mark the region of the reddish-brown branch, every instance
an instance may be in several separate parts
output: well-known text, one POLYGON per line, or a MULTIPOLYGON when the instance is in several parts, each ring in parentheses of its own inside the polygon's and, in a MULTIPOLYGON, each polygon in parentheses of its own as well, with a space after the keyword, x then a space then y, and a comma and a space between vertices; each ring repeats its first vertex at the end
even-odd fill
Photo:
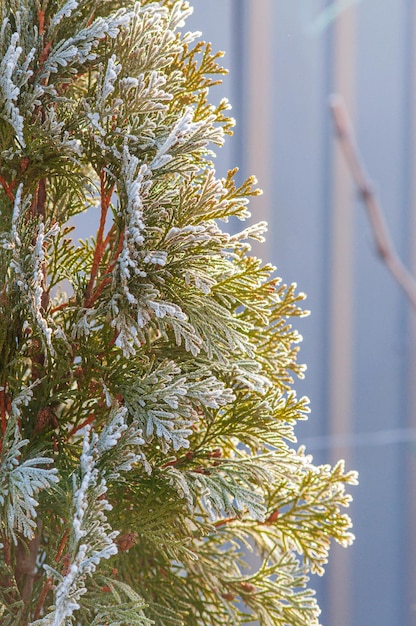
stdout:
POLYGON ((50 313, 51 315, 59 311, 65 309, 68 305, 69 307, 69 302, 65 302, 50 309, 50 313))
POLYGON ((104 233, 105 225, 113 191, 115 186, 113 184, 107 192, 105 188, 105 172, 103 168, 100 174, 101 209, 100 223, 98 231, 91 272, 90 279, 86 289, 85 298, 85 306, 87 307, 91 306, 90 300, 92 295, 95 281, 98 274, 99 267, 105 248, 104 233))
POLYGON ((88 301, 88 306, 93 306, 99 296, 107 285, 111 284, 112 280, 110 277, 107 277, 102 280, 96 289, 91 295, 88 301))
POLYGON ((94 413, 91 413, 82 423, 74 427, 68 434, 68 439, 78 432, 80 430, 89 424, 93 421, 94 421, 95 417, 94 413))
POLYGON ((0 183, 4 190, 8 198, 13 202, 15 201, 15 197, 13 193, 12 194, 11 186, 6 182, 4 178, 0 175, 0 183))
POLYGON ((69 529, 68 528, 65 532, 59 545, 57 553, 55 557, 55 562, 58 563, 61 559, 63 553, 67 543, 70 533, 69 529))
POLYGON ((44 11, 40 10, 38 10, 38 14, 39 32, 40 37, 44 32, 44 21, 45 16, 44 11))
POLYGON ((48 57, 50 50, 52 46, 52 41, 48 41, 43 49, 41 54, 39 58, 39 65, 43 64, 46 60, 48 57))
POLYGON ((181 457, 182 458, 175 459, 166 463, 161 466, 161 469, 164 469, 170 467, 174 467, 181 463, 184 459, 181 457))
POLYGON ((194 459, 195 457, 195 453, 193 450, 189 450, 185 455, 184 457, 180 457, 166 463, 161 466, 162 470, 168 467, 176 466, 186 461, 190 461, 194 459))
POLYGON ((265 519, 264 524, 269 525, 274 524, 278 519, 280 515, 279 509, 274 509, 276 510, 272 511, 270 515, 265 519))
POLYGON ((125 230, 123 229, 120 235, 116 250, 114 254, 113 259, 110 263, 108 267, 107 272, 110 273, 112 272, 116 264, 118 258, 123 248, 124 238, 124 234, 125 230))
POLYGON ((50 314, 52 314, 60 311, 74 304, 75 303, 75 299, 74 297, 70 297, 69 300, 62 303, 51 308, 50 310, 50 314))
POLYGON ((237 520, 239 518, 235 517, 229 517, 231 518, 226 518, 218 521, 213 524, 216 528, 220 527, 229 523, 237 520))
POLYGON ((416 310, 416 280, 403 264, 398 255, 392 242, 385 222, 380 204, 375 192, 370 182, 361 158, 356 142, 352 125, 342 98, 338 94, 331 97, 330 106, 337 136, 344 155, 365 207, 373 230, 377 251, 389 270, 408 297, 412 305, 416 310))
MULTIPOLYGON (((111 284, 112 280, 111 275, 115 267, 118 258, 121 252, 123 245, 123 233, 120 238, 118 243, 117 248, 113 256, 113 260, 109 264, 105 273, 102 280, 93 293, 92 292, 88 301, 90 307, 93 305, 105 287, 111 284)), ((103 253, 110 239, 109 234, 110 236, 111 229, 103 243, 103 253)))
POLYGON ((31 206, 31 212, 33 216, 39 215, 43 217, 45 216, 46 194, 46 179, 44 178, 39 181, 37 185, 36 192, 34 195, 31 206))
POLYGON ((93 11, 90 16, 87 22, 87 25, 86 26, 88 27, 93 23, 95 15, 95 11, 93 11))
MULTIPOLYGON (((23 174, 29 165, 30 161, 29 157, 22 157, 20 164, 21 171, 23 174)), ((17 184, 17 181, 16 181, 12 184, 17 184)))
POLYGON ((109 244, 112 236, 116 229, 116 227, 114 223, 109 230, 103 242, 103 248, 105 249, 109 244))
POLYGON ((53 582, 51 577, 50 577, 48 578, 47 578, 43 587, 39 595, 38 601, 34 615, 34 620, 35 620, 39 619, 44 603, 48 593, 52 587, 53 586, 53 582))

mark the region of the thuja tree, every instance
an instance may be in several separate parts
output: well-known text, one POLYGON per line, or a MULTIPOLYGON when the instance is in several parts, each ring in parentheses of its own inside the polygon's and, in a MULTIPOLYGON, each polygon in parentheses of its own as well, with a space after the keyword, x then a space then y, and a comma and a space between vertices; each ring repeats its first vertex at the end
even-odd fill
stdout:
POLYGON ((293 427, 307 413, 307 401, 291 391, 292 377, 303 373, 296 361, 298 336, 289 318, 303 314, 299 306, 303 296, 274 277, 274 269, 250 255, 249 239, 262 239, 264 223, 230 236, 219 227, 232 216, 246 220, 254 178, 239 186, 234 183, 235 170, 223 179, 216 178, 212 151, 232 130, 226 101, 210 106, 207 93, 222 72, 218 56, 194 34, 180 30, 191 10, 187 2, 112 0, 2 0, 0 83, 0 462, 0 620, 2 625, 235 625, 257 620, 264 625, 318 625, 319 610, 307 580, 310 572, 323 573, 331 538, 346 546, 351 540, 345 485, 355 483, 355 474, 344 472, 343 464, 315 466, 302 447, 296 450, 293 427), (78 243, 73 232, 72 218, 86 209, 97 236, 78 243), (256 566, 245 564, 253 550, 256 566))

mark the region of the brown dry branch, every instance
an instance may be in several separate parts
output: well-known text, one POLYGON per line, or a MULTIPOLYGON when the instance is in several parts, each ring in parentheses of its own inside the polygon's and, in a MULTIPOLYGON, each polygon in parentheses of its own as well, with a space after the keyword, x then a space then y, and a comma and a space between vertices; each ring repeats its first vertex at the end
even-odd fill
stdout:
POLYGON ((377 252, 391 273, 408 297, 412 305, 416 310, 416 280, 403 264, 396 251, 388 230, 380 203, 366 171, 357 145, 352 124, 342 97, 335 93, 330 99, 330 107, 337 137, 354 181, 365 206, 373 231, 377 252))
POLYGON ((22 602, 29 603, 32 593, 36 569, 36 565, 39 551, 42 533, 42 522, 39 518, 36 532, 33 538, 26 545, 20 538, 15 549, 15 558, 16 562, 15 569, 15 578, 21 593, 22 602))

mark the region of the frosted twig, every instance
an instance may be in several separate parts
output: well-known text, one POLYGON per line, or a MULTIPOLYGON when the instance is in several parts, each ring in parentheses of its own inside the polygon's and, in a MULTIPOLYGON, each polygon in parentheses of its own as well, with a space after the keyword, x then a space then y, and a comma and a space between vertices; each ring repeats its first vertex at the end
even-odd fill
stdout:
POLYGON ((377 251, 389 270, 408 297, 412 305, 416 310, 416 280, 399 258, 392 241, 384 218, 381 206, 374 189, 371 184, 357 146, 353 129, 344 101, 340 95, 334 94, 330 100, 330 107, 338 140, 353 178, 366 209, 373 231, 377 251))

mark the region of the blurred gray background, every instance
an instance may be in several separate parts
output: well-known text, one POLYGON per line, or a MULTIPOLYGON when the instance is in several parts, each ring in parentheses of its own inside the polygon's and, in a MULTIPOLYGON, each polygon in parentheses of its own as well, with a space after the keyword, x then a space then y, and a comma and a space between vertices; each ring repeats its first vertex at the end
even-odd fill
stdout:
POLYGON ((312 580, 318 592, 324 626, 416 626, 416 314, 376 253, 372 231, 334 137, 328 106, 330 93, 341 93, 348 105, 366 165, 376 186, 393 242, 406 265, 416 274, 416 1, 408 0, 190 0, 196 9, 186 28, 203 31, 203 37, 227 53, 223 63, 231 70, 222 87, 213 89, 211 98, 229 97, 238 123, 234 136, 218 154, 218 174, 238 164, 242 177, 255 172, 265 195, 251 204, 254 221, 265 219, 269 222, 268 242, 256 254, 276 265, 285 282, 298 282, 299 289, 308 293, 307 307, 313 314, 297 325, 304 336, 300 359, 308 364, 307 380, 296 383, 297 394, 311 397, 311 419, 297 428, 299 441, 306 444, 318 463, 345 458, 348 467, 360 471, 360 485, 353 490, 354 500, 351 510, 357 539, 353 547, 347 550, 334 546, 325 578, 312 580))

